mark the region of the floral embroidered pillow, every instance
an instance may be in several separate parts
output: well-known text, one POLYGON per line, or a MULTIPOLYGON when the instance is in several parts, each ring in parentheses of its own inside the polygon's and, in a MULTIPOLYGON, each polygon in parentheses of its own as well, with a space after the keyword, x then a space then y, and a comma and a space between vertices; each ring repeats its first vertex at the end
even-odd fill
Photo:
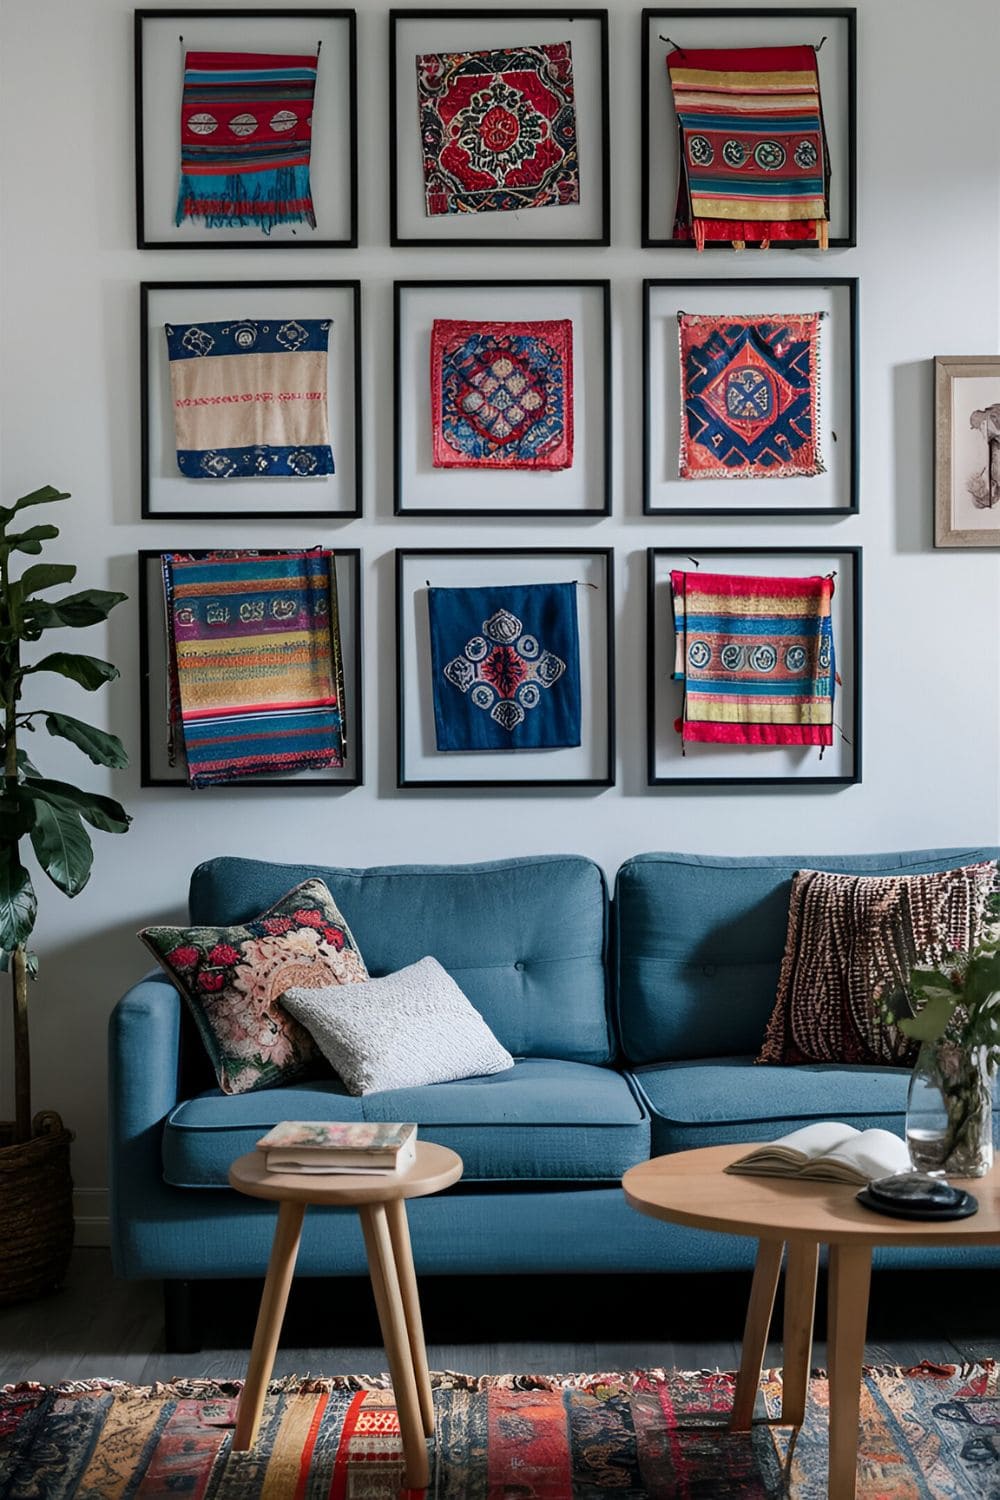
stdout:
POLYGON ((311 879, 301 883, 260 916, 238 927, 149 927, 138 934, 188 1002, 223 1093, 236 1094, 282 1085, 308 1072, 321 1062, 321 1055, 309 1034, 279 1003, 289 987, 312 988, 366 981, 370 977, 350 931, 323 880, 311 879))

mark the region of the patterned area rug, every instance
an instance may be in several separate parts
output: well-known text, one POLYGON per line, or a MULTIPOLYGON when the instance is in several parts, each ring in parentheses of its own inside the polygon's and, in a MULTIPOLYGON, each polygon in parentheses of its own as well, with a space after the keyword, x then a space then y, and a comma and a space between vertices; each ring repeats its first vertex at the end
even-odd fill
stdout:
MULTIPOLYGON (((813 1376, 809 1414, 788 1461, 791 1431, 767 1423, 780 1412, 780 1376, 766 1371, 753 1433, 733 1436, 725 1430, 736 1378, 731 1373, 652 1370, 622 1374, 472 1377, 448 1373, 434 1376, 437 1421, 429 1500, 727 1500, 825 1499, 827 1380, 813 1376)), ((229 1452, 239 1384, 194 1380, 140 1388, 112 1381, 6 1386, 0 1392, 0 1498, 6 1500, 167 1500, 393 1500, 401 1491, 397 1417, 386 1378, 292 1379, 273 1382, 257 1447, 246 1455, 229 1452)), ((1000 1495, 1000 1379, 994 1364, 964 1367, 934 1366, 865 1370, 858 1500, 959 1500, 1000 1495)))

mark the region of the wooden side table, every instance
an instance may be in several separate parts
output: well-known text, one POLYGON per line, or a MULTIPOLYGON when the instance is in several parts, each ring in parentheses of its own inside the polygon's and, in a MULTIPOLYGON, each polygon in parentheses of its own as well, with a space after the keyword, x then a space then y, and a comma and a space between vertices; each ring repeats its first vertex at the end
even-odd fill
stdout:
POLYGON ((237 1452, 251 1448, 256 1440, 297 1257, 306 1206, 356 1207, 363 1232, 371 1282, 399 1416, 407 1488, 422 1489, 429 1484, 429 1465, 425 1439, 434 1433, 433 1404, 419 1302, 404 1200, 434 1194, 458 1181, 464 1168, 460 1156, 446 1148, 418 1141, 416 1163, 400 1174, 285 1174, 267 1171, 263 1152, 252 1151, 236 1160, 229 1169, 229 1184, 241 1193, 279 1203, 279 1213, 244 1388, 240 1399, 232 1448, 237 1452))
POLYGON ((979 1212, 970 1218, 941 1222, 893 1218, 871 1212, 856 1202, 857 1186, 788 1177, 725 1175, 725 1167, 752 1147, 744 1144, 700 1148, 655 1158, 629 1169, 622 1181, 629 1206, 648 1216, 692 1227, 757 1238, 758 1246, 730 1427, 736 1432, 750 1429, 783 1255, 786 1250, 782 1422, 797 1427, 803 1422, 808 1392, 819 1246, 829 1246, 828 1331, 829 1393, 829 1500, 855 1500, 861 1379, 868 1308, 872 1249, 876 1246, 1000 1245, 1000 1163, 986 1176, 968 1183, 979 1202, 979 1212))

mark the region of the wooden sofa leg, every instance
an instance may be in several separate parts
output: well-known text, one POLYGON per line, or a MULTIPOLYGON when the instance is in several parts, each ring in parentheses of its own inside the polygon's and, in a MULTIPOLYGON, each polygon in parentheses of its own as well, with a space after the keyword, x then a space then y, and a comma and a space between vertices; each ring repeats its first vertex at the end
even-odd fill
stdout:
POLYGON ((175 1354, 200 1352, 202 1346, 200 1336, 197 1330, 196 1305, 196 1283, 190 1280, 170 1279, 163 1281, 164 1320, 165 1330, 165 1352, 175 1354))

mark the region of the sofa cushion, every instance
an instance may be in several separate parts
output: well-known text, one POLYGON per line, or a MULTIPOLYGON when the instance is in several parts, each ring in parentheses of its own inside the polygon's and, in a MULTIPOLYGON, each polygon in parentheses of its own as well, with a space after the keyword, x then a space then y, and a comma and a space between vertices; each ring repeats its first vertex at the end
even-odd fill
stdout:
POLYGON ((489 1077, 358 1096, 348 1096, 338 1080, 310 1080, 282 1089, 231 1098, 211 1089, 178 1105, 169 1115, 163 1135, 163 1171, 166 1182, 179 1187, 225 1187, 228 1165, 239 1155, 254 1148, 259 1137, 282 1119, 417 1121, 420 1138, 447 1146, 461 1154, 465 1167, 463 1180, 616 1181, 626 1169, 649 1156, 649 1119, 629 1080, 613 1070, 561 1060, 528 1059, 489 1077))
POLYGON ((630 1061, 639 1064, 682 1059, 755 1053, 759 1049, 775 999, 787 928, 792 876, 804 868, 863 875, 926 873, 998 858, 997 848, 970 847, 883 854, 821 856, 719 857, 666 853, 641 854, 627 861, 619 870, 615 888, 616 1004, 623 1050, 630 1061))
POLYGON ((651 1154, 656 1155, 700 1146, 772 1140, 814 1120, 835 1119, 861 1128, 878 1127, 903 1135, 909 1068, 818 1064, 794 1066, 761 1066, 748 1056, 706 1059, 641 1068, 632 1077, 651 1114, 651 1154))
POLYGON ((325 881, 352 931, 372 976, 386 975, 431 954, 451 974, 503 1046, 515 1056, 602 1063, 611 1060, 611 1045, 605 997, 606 882, 598 865, 578 856, 538 856, 470 865, 378 867, 359 869, 277 864, 233 857, 216 858, 197 867, 189 893, 192 922, 233 923, 247 919, 301 880, 317 876, 325 881))

